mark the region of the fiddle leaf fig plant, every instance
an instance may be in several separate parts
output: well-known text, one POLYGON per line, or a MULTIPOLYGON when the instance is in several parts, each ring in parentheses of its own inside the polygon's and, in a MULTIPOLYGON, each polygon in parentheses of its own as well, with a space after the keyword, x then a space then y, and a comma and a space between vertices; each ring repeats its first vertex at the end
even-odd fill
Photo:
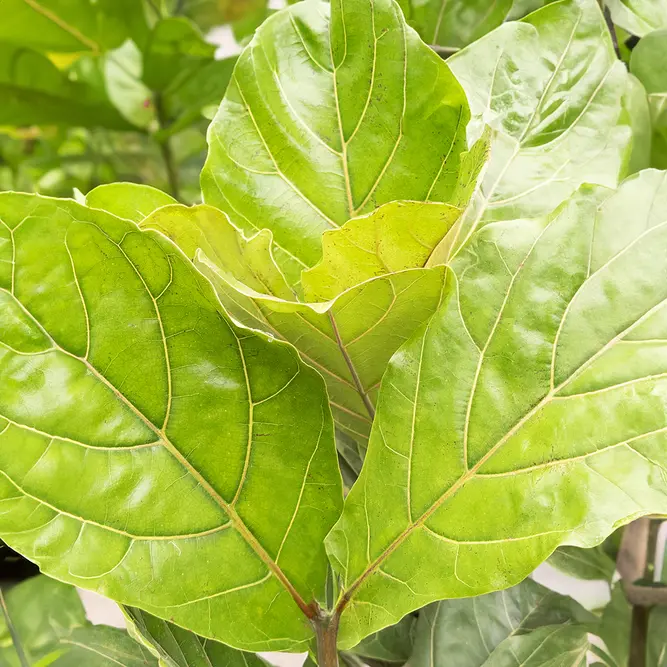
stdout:
MULTIPOLYGON (((443 663, 482 665, 585 665, 598 618, 526 578, 561 546, 561 560, 600 544, 616 529, 645 514, 667 514, 666 402, 667 250, 665 173, 651 170, 631 174, 640 149, 637 113, 645 91, 617 59, 607 23, 595 0, 557 0, 518 22, 505 23, 444 62, 419 36, 394 0, 307 0, 274 13, 258 30, 241 55, 208 134, 209 150, 201 181, 204 204, 188 207, 151 186, 122 183, 103 185, 73 200, 0 192, 0 538, 56 580, 103 594, 122 605, 144 662, 178 667, 262 663, 257 651, 309 652, 320 667, 346 665, 443 663), (447 631, 452 618, 467 632, 481 617, 480 638, 457 647, 447 631)), ((170 63, 178 63, 187 79, 213 56, 188 24, 176 19, 163 23, 142 77, 164 92, 171 86, 170 63)), ((595 569, 609 579, 609 564, 599 556, 595 569)))

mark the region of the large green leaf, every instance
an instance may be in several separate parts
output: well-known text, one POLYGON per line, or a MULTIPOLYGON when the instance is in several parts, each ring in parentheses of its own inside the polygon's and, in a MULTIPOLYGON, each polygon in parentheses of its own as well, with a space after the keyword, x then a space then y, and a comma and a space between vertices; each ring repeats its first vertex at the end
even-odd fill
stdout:
POLYGON ((383 381, 368 451, 360 478, 347 497, 343 515, 327 539, 329 554, 344 583, 340 601, 341 641, 343 648, 432 600, 480 595, 519 582, 562 543, 582 547, 596 545, 618 526, 642 514, 667 511, 665 355, 667 284, 667 229, 661 204, 666 194, 664 172, 647 171, 628 181, 607 202, 608 191, 587 186, 547 219, 509 221, 484 227, 457 258, 448 277, 447 299, 436 316, 393 357, 383 381))
POLYGON ((53 576, 167 618, 202 635, 248 650, 303 649, 313 634, 305 616, 314 614, 316 600, 323 598, 327 566, 322 540, 339 513, 342 497, 333 439, 333 427, 321 376, 301 362, 292 348, 236 326, 227 319, 210 285, 166 238, 154 232, 141 232, 133 223, 70 201, 7 193, 0 195, 0 292, 2 321, 0 351, 0 537, 53 576))
POLYGON ((189 257, 195 258, 199 248, 198 266, 212 281, 225 307, 234 318, 247 326, 264 331, 294 344, 305 361, 319 370, 325 379, 336 424, 364 444, 369 434, 379 384, 390 357, 439 306, 443 284, 444 268, 406 270, 364 282, 340 294, 336 299, 323 303, 299 303, 273 260, 271 234, 266 229, 247 241, 229 222, 224 214, 208 206, 190 208, 170 206, 158 210, 142 222, 142 227, 156 229, 171 237, 189 257))
POLYGON ((125 613, 131 626, 131 630, 139 640, 143 643, 161 660, 165 667, 265 667, 266 663, 254 654, 236 650, 224 644, 206 639, 166 621, 160 619, 136 608, 126 608, 125 613))
POLYGON ((663 667, 667 666, 667 607, 659 607, 652 609, 649 621, 648 650, 647 653, 647 667, 663 667))
POLYGON ((33 125, 58 125, 92 127, 100 126, 118 130, 133 129, 131 125, 120 115, 107 98, 103 97, 93 88, 85 83, 72 80, 66 72, 61 71, 44 55, 26 48, 0 43, 0 94, 2 101, 0 108, 0 125, 28 126, 33 125))
MULTIPOLYGON (((72 587, 44 576, 38 576, 27 580, 9 590, 5 595, 7 610, 26 657, 32 665, 59 647, 61 639, 68 637, 74 629, 87 625, 85 611, 76 590, 72 587)), ((13 641, 3 615, 0 610, 0 664, 4 667, 20 667, 20 662, 13 645, 13 641)))
POLYGON ((300 269, 314 265, 321 256, 321 234, 388 201, 400 199, 447 201, 455 187, 469 114, 465 96, 445 63, 408 28, 397 4, 390 0, 335 0, 330 4, 304 1, 278 13, 264 23, 238 61, 230 87, 209 130, 209 156, 201 178, 204 200, 228 213, 233 223, 249 234, 266 227, 274 233, 280 265, 293 264, 300 269))
POLYGON ((605 607, 595 632, 603 642, 603 647, 596 647, 595 652, 603 658, 605 663, 609 667, 627 667, 630 648, 631 634, 632 608, 627 600, 620 581, 612 587, 610 601, 605 607))
MULTIPOLYGON (((629 119, 622 105, 629 82, 624 66, 617 60, 605 21, 595 0, 559 0, 532 14, 523 21, 507 23, 449 59, 448 63, 467 93, 475 125, 488 124, 498 131, 492 146, 490 163, 477 200, 469 209, 463 223, 463 232, 452 239, 459 244, 467 238, 471 230, 492 222, 546 214, 558 205, 583 183, 593 183, 614 187, 627 166, 632 140, 629 119)), ((445 260, 450 251, 449 242, 443 253, 445 260)))
POLYGON ((667 28, 667 0, 605 0, 605 4, 609 7, 614 23, 631 33, 639 36, 643 36, 655 30, 667 28))
POLYGON ((417 615, 407 615, 398 623, 375 633, 367 637, 352 649, 352 653, 368 659, 404 665, 411 656, 414 646, 414 638, 417 622, 417 615))
MULTIPOLYGON (((596 622, 596 617, 570 598, 551 591, 531 580, 527 579, 509 590, 462 600, 447 600, 431 605, 420 612, 415 639, 414 651, 409 661, 410 667, 480 667, 501 664, 498 657, 505 654, 509 645, 515 648, 535 644, 531 635, 535 630, 550 626, 553 631, 558 626, 574 623, 584 624, 596 622)), ((529 664, 544 665, 546 661, 529 664)))
POLYGON ((514 0, 497 0, 493 2, 486 0, 398 0, 409 23, 416 30, 427 44, 458 48, 473 42, 500 25, 505 19, 512 7, 514 0))
POLYGON ((119 46, 126 38, 132 38, 139 43, 145 38, 147 28, 143 10, 143 3, 136 0, 3 0, 0 10, 0 41, 28 47, 47 52, 78 52, 87 51, 98 52, 119 46))

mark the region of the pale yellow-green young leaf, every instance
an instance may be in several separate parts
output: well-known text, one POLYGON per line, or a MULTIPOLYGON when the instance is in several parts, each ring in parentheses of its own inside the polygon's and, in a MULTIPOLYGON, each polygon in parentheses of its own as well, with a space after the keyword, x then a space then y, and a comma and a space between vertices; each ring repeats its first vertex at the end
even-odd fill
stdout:
POLYGON ((338 609, 342 611, 340 643, 343 648, 435 599, 475 596, 518 583, 560 545, 593 546, 633 517, 667 511, 667 459, 664 454, 667 429, 667 226, 664 221, 665 172, 645 171, 626 182, 614 196, 606 189, 587 186, 546 219, 508 221, 483 227, 451 264, 446 301, 437 314, 394 356, 384 376, 368 452, 360 478, 346 499, 344 514, 327 538, 329 556, 343 580, 338 609))
POLYGON ((378 276, 426 265, 432 252, 454 225, 471 199, 479 176, 487 161, 491 134, 487 130, 470 151, 462 154, 460 170, 455 190, 448 203, 401 201, 387 203, 366 216, 350 220, 339 229, 325 232, 322 239, 323 258, 316 266, 302 272, 302 285, 306 300, 321 301, 332 299, 345 290, 378 276))
POLYGON ((98 186, 89 192, 85 198, 85 203, 88 207, 104 210, 118 217, 138 223, 159 207, 177 203, 174 198, 158 189, 147 185, 131 183, 111 183, 98 186))
POLYGON ((304 361, 318 370, 326 381, 335 423, 364 447, 369 433, 379 384, 390 357, 439 306, 443 284, 444 267, 402 271, 366 281, 340 294, 335 300, 319 303, 303 303, 298 301, 274 260, 271 233, 264 230, 248 240, 232 225, 224 214, 208 206, 193 207, 171 206, 159 210, 142 222, 142 227, 157 229, 175 241, 213 283, 224 306, 234 319, 249 327, 261 330, 295 345, 304 361))
POLYGON ((293 348, 231 323, 208 282, 167 238, 155 231, 141 231, 134 223, 73 202, 13 193, 0 194, 0 498, 0 538, 55 578, 98 592, 244 650, 304 650, 313 636, 307 617, 315 613, 315 601, 324 599, 327 566, 322 540, 341 511, 342 493, 330 414, 323 379, 301 361, 293 348))
POLYGON ((653 31, 667 28, 667 0, 604 0, 609 9, 614 23, 632 34, 642 37, 653 31))

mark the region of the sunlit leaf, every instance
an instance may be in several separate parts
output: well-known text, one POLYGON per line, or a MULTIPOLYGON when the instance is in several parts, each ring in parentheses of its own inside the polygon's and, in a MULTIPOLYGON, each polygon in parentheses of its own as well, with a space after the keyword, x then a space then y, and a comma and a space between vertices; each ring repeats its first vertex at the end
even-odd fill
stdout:
MULTIPOLYGON (((614 187, 627 170, 632 139, 629 119, 622 106, 629 75, 616 57, 605 20, 595 0, 559 0, 532 14, 523 21, 507 23, 452 57, 447 61, 467 93, 474 121, 471 126, 491 125, 499 134, 493 139, 490 163, 478 198, 463 220, 461 233, 452 239, 460 246, 473 230, 491 222, 546 214, 558 205, 583 183, 593 183, 614 187)), ((446 259, 450 251, 451 239, 442 250, 442 259, 446 259)))
POLYGON ((86 203, 89 207, 103 210, 113 214, 118 217, 138 223, 160 207, 178 203, 170 195, 150 186, 131 183, 112 183, 99 186, 90 191, 86 196, 86 203))
POLYGON ((343 580, 341 642, 343 648, 429 602, 444 598, 467 597, 505 588, 524 578, 560 545, 594 546, 619 526, 643 514, 667 512, 665 441, 667 426, 665 405, 667 269, 667 232, 661 203, 667 194, 663 172, 646 171, 626 182, 612 198, 605 189, 587 186, 552 215, 544 219, 508 221, 482 228, 455 260, 448 278, 447 299, 437 315, 394 356, 383 380, 368 451, 361 476, 346 499, 344 514, 327 539, 329 554, 343 580))
POLYGON ((332 3, 300 2, 266 20, 238 61, 232 81, 209 133, 210 152, 202 177, 204 200, 224 210, 236 225, 250 235, 265 227, 273 231, 280 266, 310 267, 321 257, 321 234, 386 202, 401 199, 446 201, 454 191, 469 113, 464 94, 445 63, 407 27, 398 5, 388 0, 336 0, 332 3))
POLYGON ((140 231, 133 223, 73 202, 4 192, 0 197, 0 294, 2 300, 0 338, 0 537, 51 575, 170 620, 201 634, 247 650, 304 649, 313 635, 306 617, 314 614, 315 600, 323 599, 327 568, 323 539, 340 512, 342 493, 324 384, 317 373, 302 363, 293 348, 231 324, 222 310, 212 288, 173 244, 160 234, 140 231))

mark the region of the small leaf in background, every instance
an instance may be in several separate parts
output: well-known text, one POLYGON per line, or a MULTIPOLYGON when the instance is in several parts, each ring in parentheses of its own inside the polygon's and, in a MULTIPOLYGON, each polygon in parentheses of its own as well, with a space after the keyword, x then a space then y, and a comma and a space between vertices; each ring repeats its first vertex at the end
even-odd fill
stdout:
MULTIPOLYGON (((579 645, 580 634, 586 635, 585 625, 595 623, 597 619, 571 598, 552 591, 527 578, 522 583, 507 590, 474 598, 459 600, 445 600, 431 605, 420 612, 414 643, 414 651, 408 663, 409 667, 488 667, 503 664, 501 659, 510 649, 517 650, 517 657, 526 647, 535 645, 534 637, 544 638, 542 633, 534 633, 547 627, 551 630, 574 623, 578 625, 578 631, 573 637, 575 645, 579 645)), ((541 665, 548 664, 545 660, 528 664, 541 665)), ((569 666, 576 663, 563 663, 569 666)))
POLYGON ((653 135, 652 155, 651 160, 654 167, 667 168, 667 28, 650 33, 641 39, 634 49, 630 61, 631 72, 641 81, 647 91, 653 135))
POLYGON ((251 235, 263 227, 273 231, 275 245, 283 251, 277 259, 282 267, 291 262, 305 269, 320 260, 322 233, 384 203, 399 199, 446 201, 454 191, 469 113, 464 94, 446 64, 408 28, 398 6, 389 0, 336 0, 332 3, 300 2, 266 20, 238 61, 232 81, 209 132, 209 155, 202 176, 203 200, 224 210, 236 226, 251 235))
MULTIPOLYGON (((26 656, 31 663, 38 661, 58 648, 62 639, 68 637, 74 629, 82 627, 88 624, 83 606, 75 588, 44 576, 36 576, 25 581, 4 592, 7 609, 26 656)), ((0 612, 0 664, 9 667, 21 666, 4 618, 0 612)))
POLYGON ((605 0, 605 5, 609 8, 613 22, 630 33, 642 37, 655 30, 667 28, 667 0, 605 0))
POLYGON ((266 663, 254 654, 240 651, 215 641, 209 640, 136 608, 125 608, 125 613, 130 625, 130 632, 161 660, 165 667, 266 667, 266 663))
POLYGON ((166 618, 195 631, 248 650, 306 649, 313 633, 305 617, 314 614, 314 600, 323 599, 328 565, 322 541, 341 510, 342 492, 333 439, 333 426, 322 377, 301 362, 293 348, 230 323, 210 285, 174 245, 156 232, 141 232, 132 222, 68 201, 5 192, 0 195, 0 314, 0 496, 3 501, 0 531, 3 540, 56 577, 166 618))
POLYGON ((2 101, 0 108, 0 125, 28 126, 33 125, 51 125, 93 127, 106 127, 117 130, 128 130, 133 128, 97 89, 77 79, 75 74, 60 70, 44 55, 26 48, 0 43, 0 94, 2 101))
MULTIPOLYGON (((593 652, 603 658, 607 667, 627 667, 630 648, 632 607, 627 601, 620 582, 611 587, 611 599, 604 609, 595 632, 603 643, 602 647, 595 646, 593 652)), ((649 663, 649 667, 658 667, 658 665, 649 663)))
POLYGON ((652 610, 649 621, 648 637, 649 637, 648 643, 647 664, 648 667, 667 667, 667 607, 657 607, 652 610))
POLYGON ((608 582, 612 580, 615 570, 615 562, 604 550, 602 545, 588 549, 583 549, 576 547, 564 546, 558 548, 547 561, 551 565, 563 573, 582 580, 603 580, 608 582))
POLYGON ((58 0, 2 0, 2 20, 0 24, 0 42, 6 42, 46 52, 63 52, 67 53, 91 51, 97 53, 120 46, 126 39, 131 38, 141 44, 146 35, 147 29, 142 2, 135 0, 69 0, 65 2, 58 0))
POLYGON ((346 500, 344 513, 326 540, 331 560, 343 579, 339 608, 342 612, 340 643, 344 647, 435 599, 473 596, 506 587, 525 577, 560 545, 594 546, 619 526, 642 514, 667 512, 664 447, 666 428, 663 394, 666 368, 662 353, 667 295, 667 235, 661 203, 667 194, 663 173, 646 171, 630 179, 615 193, 587 185, 547 219, 509 221, 482 228, 453 262, 445 301, 437 315, 397 352, 384 376, 364 468, 346 500))
POLYGON ((141 80, 142 70, 142 54, 134 42, 128 40, 121 46, 107 54, 104 61, 104 70, 106 90, 110 99, 123 116, 137 128, 148 129, 156 129, 156 112, 152 92, 141 80))
POLYGON ((502 24, 512 7, 513 0, 497 0, 493 3, 486 0, 398 0, 409 24, 416 30, 427 44, 455 48, 460 48, 478 39, 495 28, 502 24))

